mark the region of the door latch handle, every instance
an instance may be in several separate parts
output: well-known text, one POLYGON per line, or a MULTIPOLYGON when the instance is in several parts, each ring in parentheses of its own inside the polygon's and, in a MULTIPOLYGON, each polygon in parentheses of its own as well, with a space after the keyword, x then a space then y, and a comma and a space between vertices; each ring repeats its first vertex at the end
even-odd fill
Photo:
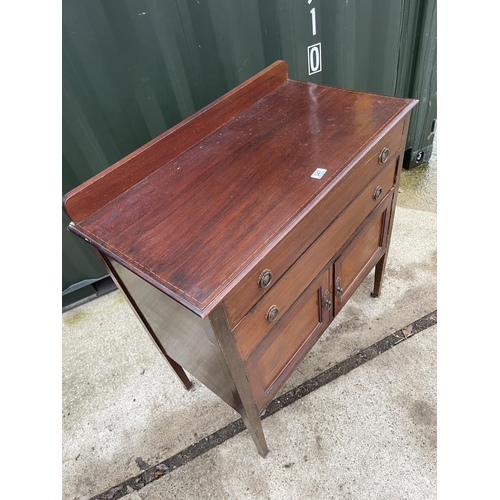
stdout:
POLYGON ((323 295, 323 308, 330 310, 332 305, 330 290, 326 290, 323 295))
POLYGON ((342 287, 341 286, 341 279, 339 276, 336 280, 335 287, 335 293, 337 297, 340 297, 342 295, 343 291, 342 287))

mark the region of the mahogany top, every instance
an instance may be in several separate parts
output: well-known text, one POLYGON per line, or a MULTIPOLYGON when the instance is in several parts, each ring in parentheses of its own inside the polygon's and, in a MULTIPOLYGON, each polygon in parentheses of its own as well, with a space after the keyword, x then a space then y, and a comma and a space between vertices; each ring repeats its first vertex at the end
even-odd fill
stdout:
MULTIPOLYGON (((188 141, 179 154, 165 153, 163 162, 158 143, 171 138, 167 133, 150 143, 155 149, 155 166, 141 175, 141 155, 145 164, 151 163, 152 147, 144 147, 126 158, 137 166, 129 181, 120 188, 123 192, 106 196, 106 175, 97 176, 66 195, 64 205, 73 221, 69 229, 200 316, 205 317, 245 275, 267 250, 273 247, 328 190, 344 172, 416 103, 412 100, 356 92, 288 79, 285 62, 279 61, 253 78, 254 82, 265 79, 272 70, 275 82, 266 95, 248 91, 240 104, 241 111, 219 124, 215 118, 212 124, 210 106, 192 120, 184 120, 180 141, 188 141), (82 195, 82 208, 97 203, 90 214, 71 208, 71 199, 82 195), (317 168, 327 169, 321 180, 310 177, 317 168), (208 133, 197 139, 200 128, 208 127, 208 133), (93 194, 93 184, 99 196, 93 194), (276 79, 277 70, 282 76, 276 79)), ((126 162, 108 168, 116 179, 126 162)), ((232 91, 236 103, 244 84, 232 91)), ((222 102, 211 107, 215 115, 222 102)))

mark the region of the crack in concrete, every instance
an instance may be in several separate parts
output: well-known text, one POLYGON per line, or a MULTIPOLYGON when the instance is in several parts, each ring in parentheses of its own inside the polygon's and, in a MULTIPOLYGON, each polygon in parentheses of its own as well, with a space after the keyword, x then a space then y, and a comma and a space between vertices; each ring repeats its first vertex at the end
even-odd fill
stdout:
MULTIPOLYGON (((267 407, 262 417, 263 420, 339 377, 347 373, 411 337, 437 324, 437 309, 373 344, 363 349, 356 354, 335 365, 287 392, 276 397, 267 407)), ((134 491, 138 491, 148 484, 193 460, 240 433, 246 429, 242 419, 238 419, 163 461, 148 468, 138 475, 128 479, 120 484, 112 487, 100 494, 91 498, 90 500, 116 500, 134 491)), ((147 464, 138 458, 145 466, 147 464)))

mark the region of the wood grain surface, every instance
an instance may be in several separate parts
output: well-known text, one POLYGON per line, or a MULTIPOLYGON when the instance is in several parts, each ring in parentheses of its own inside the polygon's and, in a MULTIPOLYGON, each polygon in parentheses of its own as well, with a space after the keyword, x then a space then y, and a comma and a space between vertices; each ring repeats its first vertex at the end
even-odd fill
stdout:
POLYGON ((65 207, 75 223, 69 228, 102 251, 202 317, 206 317, 269 250, 285 237, 331 187, 339 175, 344 173, 394 124, 413 107, 415 101, 357 92, 286 79, 286 68, 278 64, 270 74, 263 73, 244 88, 246 100, 236 114, 234 101, 230 113, 201 113, 188 124, 178 144, 174 138, 177 133, 168 133, 101 176, 72 191, 65 199, 65 207), (321 180, 310 177, 317 168, 327 169, 321 180), (267 81, 267 85, 259 84, 260 79, 267 81))

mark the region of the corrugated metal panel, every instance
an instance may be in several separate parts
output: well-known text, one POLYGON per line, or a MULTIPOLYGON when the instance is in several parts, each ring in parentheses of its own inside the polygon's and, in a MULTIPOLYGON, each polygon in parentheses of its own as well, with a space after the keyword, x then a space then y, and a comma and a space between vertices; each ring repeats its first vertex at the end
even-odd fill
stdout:
MULTIPOLYGON (((66 0, 63 4, 63 193, 96 174, 278 59, 287 60, 291 78, 390 95, 415 97, 435 105, 435 90, 431 82, 435 68, 435 1, 367 0, 360 2, 345 0, 164 0, 125 0, 87 1, 66 0), (313 51, 312 68, 308 55, 313 51)), ((99 261, 81 241, 66 231, 67 218, 63 218, 63 290, 69 292, 107 274, 99 261)), ((410 133, 411 147, 415 153, 428 135, 430 113, 427 108, 420 118, 421 105, 415 110, 410 133)))
POLYGON ((413 61, 414 72, 407 80, 408 90, 407 97, 415 97, 419 99, 418 111, 412 118, 409 129, 407 144, 407 157, 405 161, 405 166, 410 167, 426 162, 430 159, 433 146, 434 134, 436 130, 437 108, 437 8, 436 0, 423 1, 418 22, 419 28, 416 39, 413 61))

